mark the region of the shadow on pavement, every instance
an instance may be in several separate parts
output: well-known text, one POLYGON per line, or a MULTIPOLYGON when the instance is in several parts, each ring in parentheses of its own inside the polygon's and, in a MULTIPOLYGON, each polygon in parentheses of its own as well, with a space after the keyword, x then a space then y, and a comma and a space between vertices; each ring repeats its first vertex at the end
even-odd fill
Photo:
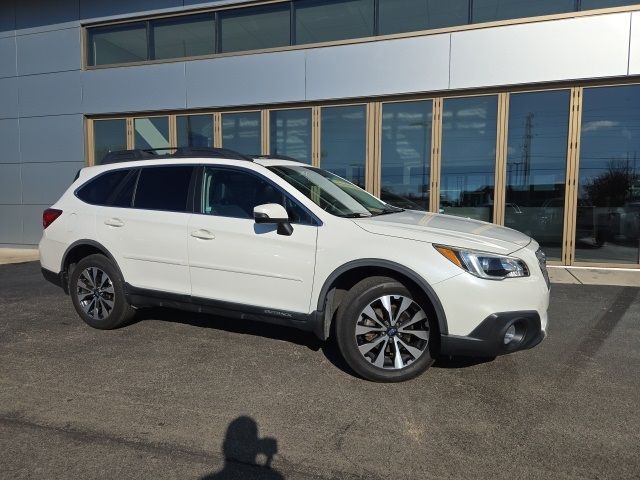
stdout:
POLYGON ((224 458, 224 467, 220 470, 206 475, 199 480, 277 480, 286 478, 270 466, 278 451, 277 440, 271 437, 259 438, 257 422, 248 416, 241 416, 232 421, 228 427, 222 447, 222 451, 224 458))

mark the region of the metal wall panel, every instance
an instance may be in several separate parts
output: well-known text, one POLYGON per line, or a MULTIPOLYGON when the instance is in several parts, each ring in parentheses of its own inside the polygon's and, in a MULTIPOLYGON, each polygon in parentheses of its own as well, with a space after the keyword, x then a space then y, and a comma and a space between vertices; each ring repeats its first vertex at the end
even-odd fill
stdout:
POLYGON ((72 71, 19 77, 19 108, 20 116, 40 116, 64 114, 81 113, 82 109, 81 105, 82 97, 81 75, 80 71, 72 71))
POLYGON ((452 33, 450 88, 454 89, 563 80, 627 75, 629 38, 630 12, 610 15, 578 18, 452 33))
POLYGON ((306 96, 307 100, 314 100, 405 93, 447 89, 449 80, 448 76, 450 40, 448 34, 429 36, 314 49, 307 51, 307 77, 306 96))
POLYGON ((22 205, 0 205, 0 244, 22 244, 23 235, 22 234, 23 227, 22 222, 22 205))
POLYGON ((640 12, 632 12, 631 36, 630 41, 629 66, 629 75, 635 75, 640 74, 640 12))
POLYGON ((5 0, 0 2, 0 38, 2 38, 15 35, 15 5, 14 0, 5 0))
POLYGON ((41 239, 43 230, 42 223, 42 214, 45 209, 49 208, 50 204, 44 204, 42 205, 22 205, 20 209, 22 220, 23 231, 21 243, 28 245, 37 245, 41 239))
POLYGON ((19 148, 19 119, 5 119, 0 121, 0 144, 2 151, 0 154, 0 163, 20 163, 19 148))
POLYGON ((22 200, 22 187, 20 177, 20 166, 19 162, 14 164, 0 164, 0 204, 20 204, 22 200))
POLYGON ((9 77, 7 78, 0 78, 0 118, 18 118, 18 77, 9 77))
POLYGON ((84 161, 84 132, 83 115, 64 115, 40 117, 30 117, 20 119, 20 144, 21 162, 26 163, 84 161))
POLYGON ((79 0, 16 0, 16 26, 17 34, 35 33, 41 31, 48 31, 71 27, 79 25, 79 0))
MULTIPOLYGON (((184 63, 168 63, 135 67, 100 69, 83 72, 83 108, 86 113, 101 113, 171 109, 184 109, 186 105, 186 97, 184 63)), ((206 77, 201 77, 199 83, 206 84, 206 77)))
POLYGON ((0 77, 8 77, 17 75, 16 66, 16 37, 6 37, 4 38, 0 38, 0 77))
POLYGON ((286 51, 256 55, 248 55, 190 62, 186 63, 187 108, 250 105, 258 104, 301 101, 305 99, 305 51, 286 51))
POLYGON ((74 28, 17 36, 18 75, 26 75, 73 70, 81 68, 80 28, 74 28))
POLYGON ((82 162, 68 162, 66 163, 33 163, 21 164, 23 191, 23 203, 35 205, 52 205, 71 184, 78 170, 86 165, 82 162))

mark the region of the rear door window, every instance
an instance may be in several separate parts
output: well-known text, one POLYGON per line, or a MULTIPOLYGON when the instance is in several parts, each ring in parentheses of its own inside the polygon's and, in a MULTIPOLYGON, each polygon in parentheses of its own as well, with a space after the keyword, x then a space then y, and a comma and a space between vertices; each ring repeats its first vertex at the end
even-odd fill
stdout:
POLYGON ((170 211, 175 212, 186 212, 191 210, 188 205, 191 178, 194 169, 190 166, 167 166, 163 167, 150 167, 141 169, 134 198, 134 208, 140 209, 170 211))

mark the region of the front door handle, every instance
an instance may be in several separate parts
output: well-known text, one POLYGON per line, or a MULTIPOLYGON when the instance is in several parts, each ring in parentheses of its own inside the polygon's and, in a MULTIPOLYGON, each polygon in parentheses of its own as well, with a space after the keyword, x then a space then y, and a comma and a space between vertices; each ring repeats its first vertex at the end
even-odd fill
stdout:
POLYGON ((117 218, 110 218, 104 221, 104 225, 115 227, 123 227, 125 223, 121 220, 117 218))
POLYGON ((200 229, 195 231, 191 232, 192 237, 204 240, 210 240, 215 239, 215 235, 208 231, 209 230, 200 229))

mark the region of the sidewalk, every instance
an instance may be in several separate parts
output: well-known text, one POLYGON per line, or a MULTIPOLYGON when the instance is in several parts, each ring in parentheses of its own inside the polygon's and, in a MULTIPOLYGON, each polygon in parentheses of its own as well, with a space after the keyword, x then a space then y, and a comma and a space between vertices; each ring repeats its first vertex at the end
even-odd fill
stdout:
MULTIPOLYGON (((549 274, 552 283, 567 284, 606 285, 640 287, 640 270, 622 269, 583 268, 554 266, 549 266, 549 274)), ((30 262, 39 260, 38 249, 28 249, 0 248, 0 265, 30 262)))

